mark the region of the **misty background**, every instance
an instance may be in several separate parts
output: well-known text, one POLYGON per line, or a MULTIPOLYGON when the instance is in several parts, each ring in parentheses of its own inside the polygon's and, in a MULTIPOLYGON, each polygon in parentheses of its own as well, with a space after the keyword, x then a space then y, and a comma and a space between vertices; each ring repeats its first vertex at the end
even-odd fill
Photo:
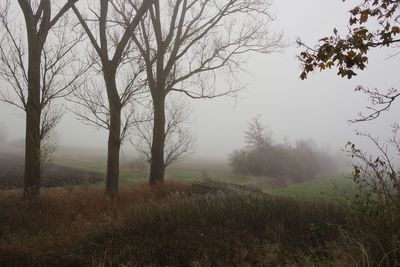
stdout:
MULTIPOLYGON (((364 85, 371 88, 387 89, 397 85, 400 79, 396 74, 396 61, 390 58, 394 52, 389 49, 380 49, 371 53, 368 68, 350 80, 338 78, 335 70, 311 75, 304 82, 299 79, 301 64, 296 58, 301 50, 296 44, 296 40, 299 36, 305 43, 313 45, 323 36, 330 35, 335 27, 342 33, 347 33, 346 26, 350 4, 341 1, 321 0, 296 1, 283 0, 275 1, 273 9, 276 19, 271 28, 278 32, 283 32, 286 45, 282 52, 268 55, 252 55, 244 67, 247 73, 241 73, 238 79, 245 88, 235 97, 226 97, 210 100, 190 100, 192 113, 192 132, 197 138, 197 150, 191 158, 227 161, 229 153, 244 146, 244 133, 247 127, 247 122, 253 117, 261 114, 261 122, 269 127, 275 140, 280 141, 286 138, 292 141, 299 139, 313 139, 319 146, 328 147, 333 153, 341 150, 349 140, 369 149, 367 141, 355 135, 355 130, 370 132, 374 136, 380 136, 383 141, 391 132, 390 125, 396 121, 400 106, 394 104, 389 112, 385 112, 375 121, 363 123, 351 124, 347 121, 357 117, 358 112, 366 111, 365 107, 369 104, 367 97, 353 90, 358 85, 364 85)), ((55 130, 59 145, 85 148, 104 149, 107 143, 107 131, 98 130, 83 124, 71 113, 67 113, 55 130)), ((25 125, 24 114, 8 105, 0 103, 0 127, 6 135, 8 141, 23 138, 25 134, 25 125)), ((136 151, 127 141, 122 151, 124 155, 133 155, 136 151)), ((6 86, 4 82, 0 82, 1 87, 6 86)))

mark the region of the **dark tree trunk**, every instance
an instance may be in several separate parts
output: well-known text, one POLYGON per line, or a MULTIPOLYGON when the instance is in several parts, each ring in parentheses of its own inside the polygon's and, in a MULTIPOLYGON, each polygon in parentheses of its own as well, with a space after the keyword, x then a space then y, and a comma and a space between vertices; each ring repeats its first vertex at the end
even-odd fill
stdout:
POLYGON ((119 185, 119 163, 121 140, 121 105, 119 97, 117 93, 116 83, 115 78, 114 72, 110 71, 108 75, 106 75, 106 82, 107 86, 108 96, 110 107, 110 119, 108 143, 107 169, 106 184, 106 193, 109 197, 114 198, 118 195, 119 185))
POLYGON ((40 99, 40 70, 41 50, 39 45, 30 39, 29 48, 28 87, 28 98, 26 108, 26 124, 25 147, 25 161, 24 184, 24 198, 28 200, 34 200, 38 198, 40 193, 40 183, 41 179, 40 164, 40 146, 41 142, 40 129, 41 112, 40 99))
POLYGON ((119 183, 119 165, 120 147, 121 143, 120 139, 121 125, 121 110, 118 106, 111 104, 110 115, 110 125, 108 141, 108 149, 107 166, 106 189, 106 194, 112 198, 116 197, 118 195, 119 183))
POLYGON ((165 169, 164 158, 165 129, 165 103, 164 90, 160 90, 159 93, 161 95, 153 96, 154 119, 153 132, 153 136, 151 152, 151 157, 150 176, 149 180, 150 184, 156 184, 164 182, 165 169))
POLYGON ((54 25, 77 0, 72 0, 65 4, 55 16, 51 20, 51 2, 48 0, 40 1, 39 8, 34 12, 32 9, 33 3, 29 0, 17 0, 24 16, 26 28, 28 51, 28 72, 27 76, 28 92, 27 100, 25 104, 26 120, 25 151, 24 186, 24 198, 28 200, 34 200, 38 198, 40 193, 41 171, 41 141, 43 137, 41 131, 41 114, 44 103, 42 103, 41 94, 42 90, 41 85, 41 58, 44 46, 49 32, 54 25))
POLYGON ((40 145, 41 141, 40 136, 40 121, 41 113, 40 108, 33 104, 30 104, 28 99, 28 103, 26 111, 26 115, 25 156, 25 162, 24 185, 24 198, 29 200, 33 200, 39 198, 40 182, 41 178, 40 165, 40 145))

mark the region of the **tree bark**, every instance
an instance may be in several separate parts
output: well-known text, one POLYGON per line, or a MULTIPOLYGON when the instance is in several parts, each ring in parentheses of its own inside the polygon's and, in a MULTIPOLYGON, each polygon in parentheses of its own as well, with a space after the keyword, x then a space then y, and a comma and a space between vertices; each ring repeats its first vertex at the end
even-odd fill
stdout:
MULTIPOLYGON (((46 103, 42 98, 42 87, 46 87, 45 80, 42 76, 41 60, 44 46, 50 30, 69 9, 74 4, 79 0, 73 0, 67 1, 55 16, 51 18, 52 12, 50 0, 43 0, 39 1, 35 4, 30 0, 18 0, 18 3, 24 16, 26 30, 28 51, 28 60, 27 87, 28 94, 25 104, 25 97, 22 99, 26 116, 25 153, 24 184, 24 190, 23 194, 25 199, 30 200, 38 199, 40 193, 41 171, 41 141, 43 137, 41 126, 41 113, 46 103)), ((22 62, 20 62, 21 71, 26 72, 22 62)), ((52 67, 46 66, 43 68, 51 68, 47 70, 53 71, 52 67)), ((23 45, 18 48, 24 50, 23 45)), ((13 72, 14 78, 18 78, 13 72)))
MULTIPOLYGON (((156 0, 144 0, 138 9, 136 9, 136 14, 133 18, 129 13, 130 21, 126 26, 122 36, 115 36, 109 29, 107 25, 110 21, 108 14, 109 4, 113 1, 103 0, 100 3, 100 13, 97 18, 99 23, 97 30, 99 31, 99 43, 93 33, 77 8, 73 5, 71 6, 78 19, 100 59, 103 75, 106 85, 107 94, 109 103, 109 125, 107 125, 109 130, 107 168, 106 187, 106 194, 112 198, 118 196, 119 162, 119 156, 122 139, 121 134, 121 111, 123 107, 117 87, 116 82, 116 74, 118 67, 124 65, 127 54, 125 53, 135 29, 149 9, 156 0), (114 55, 110 58, 109 53, 110 52, 109 45, 115 49, 114 55)), ((115 12, 119 12, 117 9, 115 12)))
POLYGON ((28 90, 28 96, 26 108, 26 124, 25 147, 25 161, 24 184, 24 198, 28 200, 34 200, 38 199, 40 192, 41 173, 40 168, 40 146, 41 142, 40 129, 41 112, 40 99, 40 72, 41 48, 37 41, 32 38, 29 43, 28 90))
POLYGON ((28 200, 34 200, 38 198, 40 193, 40 183, 41 179, 40 164, 40 145, 41 141, 40 136, 40 122, 41 112, 40 108, 28 99, 28 102, 26 112, 26 124, 25 147, 25 162, 24 185, 24 198, 28 200))
POLYGON ((106 193, 109 197, 114 198, 118 195, 119 185, 119 161, 121 141, 120 142, 121 120, 121 109, 112 103, 110 113, 110 125, 108 141, 108 149, 107 166, 106 189, 106 193))
POLYGON ((159 90, 158 95, 153 96, 154 120, 153 131, 153 136, 151 152, 151 156, 150 175, 149 180, 150 184, 158 184, 164 182, 165 169, 164 158, 165 129, 165 101, 164 90, 159 90))
POLYGON ((110 107, 110 113, 108 145, 107 165, 106 188, 106 194, 111 198, 117 197, 119 189, 119 163, 121 140, 121 111, 122 107, 120 101, 120 99, 118 95, 116 86, 115 75, 113 71, 108 71, 111 72, 105 75, 108 92, 107 90, 110 107))

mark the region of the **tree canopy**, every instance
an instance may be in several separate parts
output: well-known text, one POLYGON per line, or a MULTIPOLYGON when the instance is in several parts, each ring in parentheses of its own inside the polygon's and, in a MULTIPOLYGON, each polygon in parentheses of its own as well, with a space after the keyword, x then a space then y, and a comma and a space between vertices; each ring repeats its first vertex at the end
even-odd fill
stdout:
MULTIPOLYGON (((348 32, 346 35, 342 36, 336 28, 333 29, 333 35, 321 38, 315 46, 309 46, 299 39, 298 44, 305 49, 298 57, 303 66, 300 78, 304 80, 308 75, 316 70, 322 71, 328 69, 336 68, 339 76, 350 79, 357 75, 357 71, 362 71, 368 66, 369 54, 372 50, 380 48, 392 48, 396 50, 390 57, 396 57, 400 52, 398 51, 400 40, 400 0, 363 0, 349 11, 348 32)), ((372 105, 367 107, 368 111, 365 115, 361 113, 353 122, 374 120, 384 111, 389 110, 392 104, 400 95, 399 91, 395 88, 390 88, 382 91, 382 88, 369 88, 362 86, 358 86, 356 90, 368 95, 372 105)))
POLYGON ((337 29, 333 29, 333 35, 321 38, 318 44, 313 48, 306 45, 300 40, 298 40, 299 45, 306 47, 306 51, 301 52, 299 58, 303 64, 303 71, 301 74, 301 79, 306 79, 309 73, 317 69, 322 70, 329 69, 336 66, 339 76, 350 78, 356 75, 356 71, 365 69, 368 62, 368 54, 371 49, 383 47, 397 47, 399 42, 400 27, 399 23, 400 17, 400 1, 382 0, 365 0, 361 3, 350 10, 348 26, 349 31, 346 36, 341 36, 337 29))

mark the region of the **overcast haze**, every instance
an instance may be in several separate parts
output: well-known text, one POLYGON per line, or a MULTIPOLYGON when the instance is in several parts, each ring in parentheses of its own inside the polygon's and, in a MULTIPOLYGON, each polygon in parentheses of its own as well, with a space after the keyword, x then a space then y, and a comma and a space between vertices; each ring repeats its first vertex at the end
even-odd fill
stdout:
MULTIPOLYGON (((353 91, 357 84, 384 89, 397 86, 400 79, 396 73, 396 59, 387 59, 391 54, 391 50, 379 50, 372 54, 369 61, 368 69, 351 80, 339 78, 334 71, 313 74, 305 81, 299 80, 300 64, 295 57, 300 51, 295 44, 297 36, 309 44, 314 45, 320 37, 331 34, 334 26, 346 34, 349 5, 339 0, 317 0, 295 1, 283 0, 274 2, 274 12, 277 18, 272 26, 274 30, 284 32, 287 46, 282 53, 252 56, 244 67, 247 71, 238 78, 247 86, 236 98, 227 97, 211 100, 201 100, 191 101, 193 113, 193 133, 197 136, 198 142, 196 157, 226 159, 229 153, 243 146, 244 131, 250 118, 260 114, 262 122, 270 127, 276 139, 280 140, 285 137, 293 141, 300 138, 312 138, 320 145, 326 145, 335 151, 342 147, 350 140, 357 142, 354 132, 355 129, 370 131, 374 135, 387 136, 390 131, 389 125, 397 120, 395 116, 400 110, 398 104, 376 121, 354 125, 350 125, 347 120, 355 117, 359 111, 364 111, 368 102, 365 96, 353 91)), ((73 115, 67 114, 55 131, 60 137, 60 144, 87 147, 105 147, 107 140, 107 132, 103 130, 97 131, 75 119, 73 115)), ((22 113, 4 104, 0 104, 0 127, 5 127, 9 139, 23 138, 25 124, 22 113)), ((134 149, 126 147, 124 153, 130 153, 134 149)))

